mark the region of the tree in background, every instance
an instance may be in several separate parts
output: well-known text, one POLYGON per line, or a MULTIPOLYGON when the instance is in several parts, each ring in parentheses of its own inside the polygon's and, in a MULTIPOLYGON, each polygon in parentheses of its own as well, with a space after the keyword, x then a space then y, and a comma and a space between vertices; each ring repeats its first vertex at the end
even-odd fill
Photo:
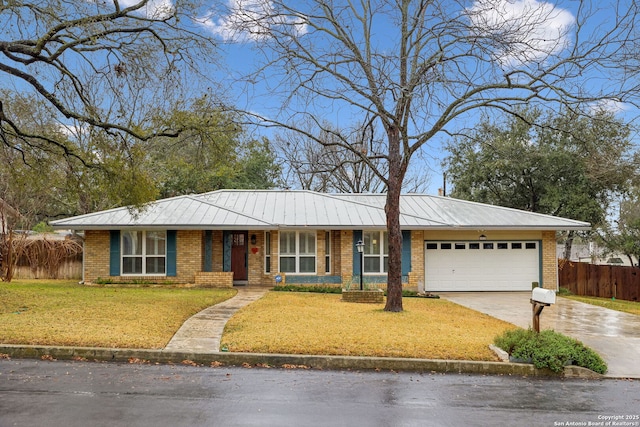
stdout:
POLYGON ((608 251, 613 254, 623 254, 628 258, 632 266, 640 267, 640 188, 634 187, 627 197, 620 202, 618 218, 611 224, 607 224, 599 230, 599 235, 608 251))
MULTIPOLYGON (((180 121, 184 130, 179 137, 157 137, 147 142, 139 141, 125 151, 113 151, 113 136, 102 129, 91 126, 72 126, 62 129, 54 119, 48 105, 31 96, 0 91, 2 99, 10 99, 11 112, 19 126, 34 134, 49 135, 71 147, 78 156, 60 156, 56 152, 17 149, 20 145, 13 136, 5 135, 8 144, 0 145, 0 196, 21 214, 16 228, 30 229, 37 223, 53 218, 83 214, 125 205, 137 205, 141 202, 177 195, 210 191, 222 188, 271 188, 277 185, 280 169, 267 139, 252 139, 232 119, 232 115, 221 112, 205 104, 205 99, 195 101, 188 111, 174 111, 169 120, 180 121)), ((156 123, 150 120, 150 127, 174 126, 169 123, 156 123)))
POLYGON ((27 143, 37 144, 37 137, 20 137, 4 134, 5 144, 0 144, 0 195, 20 213, 21 220, 15 225, 21 229, 29 229, 39 222, 58 217, 82 214, 123 205, 138 203, 142 200, 154 200, 157 194, 155 184, 145 170, 141 170, 142 161, 132 156, 141 156, 140 150, 135 147, 126 151, 113 151, 113 136, 101 129, 90 126, 79 126, 61 127, 49 105, 31 95, 22 95, 7 91, 0 91, 1 98, 8 100, 6 110, 10 112, 16 125, 33 135, 41 135, 62 142, 78 156, 62 156, 56 148, 37 150, 30 149, 27 143))
POLYGON ((188 106, 186 110, 175 110, 167 117, 158 117, 152 122, 161 128, 181 126, 184 130, 179 137, 171 138, 156 137, 146 145, 147 158, 147 169, 153 176, 161 197, 201 193, 226 188, 251 189, 267 189, 277 186, 280 175, 280 168, 267 138, 253 139, 235 119, 233 113, 224 112, 214 106, 211 97, 201 97, 188 106))
MULTIPOLYGON (((35 159, 54 163, 63 158, 72 158, 65 166, 68 179, 89 186, 85 168, 100 168, 105 171, 101 183, 123 173, 122 164, 129 166, 124 173, 129 181, 119 180, 124 187, 117 189, 132 202, 141 203, 150 200, 151 193, 144 190, 143 174, 136 164, 142 157, 137 143, 158 136, 176 136, 182 130, 178 127, 151 128, 145 125, 152 114, 175 107, 193 90, 197 90, 197 76, 204 77, 202 64, 213 64, 215 47, 211 39, 194 32, 191 19, 198 14, 195 1, 150 0, 104 1, 70 0, 0 1, 0 24, 3 34, 0 44, 0 74, 3 87, 29 97, 36 103, 45 105, 47 126, 32 126, 23 119, 17 96, 4 97, 0 103, 0 143, 33 164, 35 159), (51 130, 51 123, 57 123, 57 130, 51 130)), ((83 210, 98 207, 93 201, 86 201, 83 210)))
MULTIPOLYGON (((607 213, 618 196, 627 193, 633 176, 639 174, 634 158, 634 147, 629 138, 629 128, 610 113, 599 111, 590 117, 578 116, 567 110, 562 114, 543 114, 539 109, 521 109, 514 115, 505 115, 495 120, 485 117, 475 131, 468 135, 456 137, 447 147, 450 153, 445 162, 445 169, 454 186, 451 196, 458 198, 586 221, 596 228, 605 225, 607 213)), ((569 257, 573 232, 566 236, 565 258, 569 257)))
POLYGON ((578 114, 588 111, 588 103, 606 97, 622 98, 623 84, 618 84, 612 71, 622 45, 636 41, 636 7, 628 2, 620 3, 615 22, 597 22, 597 31, 587 23, 601 18, 598 7, 614 8, 593 3, 569 3, 573 12, 539 1, 478 0, 471 3, 446 0, 423 1, 417 0, 347 2, 328 0, 288 1, 266 0, 221 3, 208 24, 214 33, 225 40, 254 45, 259 56, 252 63, 256 68, 243 82, 255 88, 254 93, 265 87, 264 96, 275 109, 256 112, 257 95, 244 112, 254 123, 293 131, 321 145, 331 145, 350 152, 374 170, 387 187, 386 210, 389 253, 386 311, 402 311, 400 196, 409 165, 421 149, 482 111, 494 109, 517 114, 516 106, 539 102, 547 108, 570 108, 578 114), (364 150, 359 140, 352 137, 351 130, 365 122, 385 136, 384 151, 378 152, 371 147, 364 150), (583 77, 592 71, 599 73, 605 71, 609 79, 606 89, 583 77), (378 158, 384 159, 384 170, 372 161, 378 158), (327 117, 335 117, 338 121, 327 126, 327 117), (313 123, 316 130, 309 133, 306 123, 313 123))
MULTIPOLYGON (((386 193, 385 177, 389 171, 383 156, 369 156, 369 161, 374 167, 363 161, 361 156, 341 146, 341 141, 327 132, 317 138, 323 140, 323 144, 318 144, 315 139, 309 138, 296 132, 282 132, 275 137, 277 150, 282 159, 284 178, 287 187, 330 193, 386 193)), ((386 152, 384 136, 373 134, 373 129, 366 124, 351 131, 354 146, 360 146, 362 151, 371 150, 375 153, 386 152)), ((409 171, 403 183, 403 191, 408 192, 425 192, 429 182, 428 168, 416 171, 409 171)), ((314 132, 313 123, 307 125, 308 132, 314 132)), ((346 134, 345 130, 334 132, 346 134)))

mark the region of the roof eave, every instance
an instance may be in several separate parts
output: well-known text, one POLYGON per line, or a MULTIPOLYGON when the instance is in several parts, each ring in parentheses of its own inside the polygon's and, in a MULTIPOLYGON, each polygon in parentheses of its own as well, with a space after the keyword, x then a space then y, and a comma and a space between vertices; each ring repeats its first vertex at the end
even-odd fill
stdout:
MULTIPOLYGON (((176 225, 162 224, 158 225, 138 224, 121 224, 105 225, 95 224, 83 225, 61 224, 52 224, 52 228, 56 230, 107 230, 130 229, 161 230, 276 230, 298 230, 302 229, 325 230, 379 230, 385 228, 387 224, 351 225, 331 225, 327 224, 313 225, 176 225)), ((401 226, 402 230, 440 231, 445 230, 481 230, 524 231, 590 231, 592 226, 553 226, 549 225, 533 226, 525 226, 467 225, 463 226, 447 225, 433 225, 417 226, 401 226)))

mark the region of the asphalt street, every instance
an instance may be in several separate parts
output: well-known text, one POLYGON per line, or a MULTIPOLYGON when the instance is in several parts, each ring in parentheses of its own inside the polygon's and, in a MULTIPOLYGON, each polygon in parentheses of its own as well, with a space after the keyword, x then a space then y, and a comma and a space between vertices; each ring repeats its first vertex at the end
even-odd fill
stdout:
POLYGON ((294 366, 290 369, 255 367, 203 367, 184 365, 157 365, 0 359, 0 426, 155 426, 509 426, 614 425, 640 426, 640 380, 578 380, 527 378, 511 376, 480 376, 456 374, 332 371, 309 370, 294 366))

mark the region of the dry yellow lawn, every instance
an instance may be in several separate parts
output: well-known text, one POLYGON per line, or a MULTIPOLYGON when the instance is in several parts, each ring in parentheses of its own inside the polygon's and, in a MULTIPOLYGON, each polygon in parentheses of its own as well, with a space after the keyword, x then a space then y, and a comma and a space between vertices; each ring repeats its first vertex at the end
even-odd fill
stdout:
POLYGON ((222 342, 230 351, 275 353, 399 357, 438 359, 497 360, 495 355, 488 349, 494 337, 515 326, 444 300, 419 298, 407 298, 403 299, 404 313, 383 312, 383 305, 374 305, 342 302, 340 295, 280 292, 270 292, 262 299, 240 310, 227 324, 222 342))
POLYGON ((129 348, 163 348, 187 318, 205 308, 223 301, 235 295, 236 291, 232 289, 222 290, 166 287, 93 287, 83 286, 71 281, 27 281, 17 280, 10 283, 0 282, 0 342, 7 344, 24 344, 129 348))

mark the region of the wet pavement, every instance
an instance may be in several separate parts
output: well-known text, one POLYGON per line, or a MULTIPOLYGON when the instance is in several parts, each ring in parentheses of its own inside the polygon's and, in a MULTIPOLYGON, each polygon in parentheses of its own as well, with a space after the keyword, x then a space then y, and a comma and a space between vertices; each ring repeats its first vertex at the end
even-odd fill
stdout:
POLYGON ((512 426, 613 425, 639 426, 640 382, 621 380, 591 380, 541 379, 526 377, 420 373, 337 371, 224 367, 198 367, 182 365, 152 365, 0 359, 0 426, 94 427, 235 426, 422 426, 512 426))
MULTIPOLYGON (((608 364, 608 377, 640 378, 640 316, 633 315, 558 297, 555 304, 544 308, 540 317, 540 329, 551 329, 579 340, 599 353, 608 364)), ((532 309, 530 301, 531 292, 478 292, 472 293, 464 292, 456 293, 438 293, 443 298, 524 328, 532 327, 532 309)))

